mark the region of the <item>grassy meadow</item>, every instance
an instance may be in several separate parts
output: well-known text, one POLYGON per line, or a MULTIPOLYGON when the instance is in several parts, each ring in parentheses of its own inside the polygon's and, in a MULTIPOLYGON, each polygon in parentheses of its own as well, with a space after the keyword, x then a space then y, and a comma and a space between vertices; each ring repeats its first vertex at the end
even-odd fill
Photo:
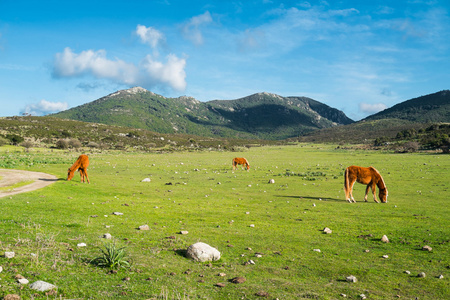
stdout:
POLYGON ((371 299, 449 299, 450 247, 449 204, 450 156, 432 153, 397 154, 389 152, 340 149, 333 145, 300 144, 288 146, 255 147, 243 152, 177 152, 162 154, 111 151, 90 153, 89 178, 92 184, 82 184, 78 173, 71 182, 66 181, 66 171, 81 153, 35 149, 25 152, 20 148, 0 147, 0 168, 11 168, 49 173, 61 178, 56 183, 37 191, 1 198, 0 223, 0 297, 10 294, 18 294, 24 299, 337 299, 345 298, 360 299, 362 294, 371 299), (375 166, 383 176, 389 192, 388 204, 377 204, 369 197, 369 202, 363 202, 365 186, 356 183, 354 189, 355 204, 346 203, 343 188, 343 172, 348 165, 375 166), (90 261, 99 256, 103 247, 110 242, 125 248, 132 267, 115 272, 93 265, 90 261), (195 262, 184 257, 186 248, 199 240, 221 251, 221 260, 210 263, 195 262), (58 286, 55 293, 37 292, 17 283, 14 277, 19 273, 31 282, 42 280, 58 286), (250 171, 232 170, 231 161, 236 156, 245 156, 251 164, 250 171), (245 283, 235 284, 229 281, 237 276, 246 278, 245 283), (3 255, 5 251, 15 251, 15 258, 7 259, 3 255), (346 276, 356 275, 357 283, 346 282, 346 276), (140 225, 149 225, 150 231, 137 230, 140 225), (322 233, 325 226, 332 230, 331 234, 322 233), (379 241, 386 234, 391 243, 379 241), (432 251, 421 250, 424 245, 432 246, 432 251), (102 237, 107 233, 112 235, 111 241, 102 237), (416 276, 422 272, 426 274, 425 279, 416 276), (85 243, 87 247, 78 247, 78 243, 85 243), (151 182, 141 182, 145 178, 150 178, 151 182))

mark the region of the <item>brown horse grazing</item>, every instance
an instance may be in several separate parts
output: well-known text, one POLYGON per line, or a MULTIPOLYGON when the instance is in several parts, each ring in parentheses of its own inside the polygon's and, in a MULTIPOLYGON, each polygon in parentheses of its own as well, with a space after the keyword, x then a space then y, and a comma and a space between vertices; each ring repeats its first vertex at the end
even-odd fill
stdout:
POLYGON ((232 162, 233 168, 234 171, 237 166, 238 165, 243 165, 248 171, 250 168, 250 166, 248 162, 245 158, 241 158, 235 157, 237 158, 234 158, 232 162))
POLYGON ((376 198, 376 185, 379 189, 379 197, 382 203, 386 203, 387 201, 388 192, 386 186, 382 177, 376 169, 372 167, 367 167, 351 166, 345 169, 345 174, 344 187, 346 200, 351 203, 352 202, 356 202, 353 197, 352 192, 353 186, 356 180, 359 183, 367 185, 364 199, 367 203, 368 192, 369 188, 371 188, 375 202, 379 203, 376 198))
POLYGON ((81 178, 81 182, 85 183, 85 177, 88 183, 90 183, 88 178, 87 169, 89 165, 89 160, 87 155, 81 154, 76 161, 68 170, 67 180, 69 181, 73 178, 74 174, 75 171, 79 170, 81 178))

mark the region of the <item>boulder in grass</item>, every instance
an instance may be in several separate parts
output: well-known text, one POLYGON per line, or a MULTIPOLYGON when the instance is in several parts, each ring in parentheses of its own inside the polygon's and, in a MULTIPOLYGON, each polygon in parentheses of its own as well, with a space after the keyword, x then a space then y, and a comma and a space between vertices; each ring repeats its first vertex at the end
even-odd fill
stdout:
POLYGON ((387 236, 386 235, 383 235, 382 239, 381 237, 381 241, 385 243, 389 243, 389 240, 387 236))
POLYGON ((56 287, 56 286, 52 284, 48 283, 44 281, 37 281, 33 283, 28 287, 30 288, 39 291, 43 292, 57 288, 56 287))
POLYGON ((215 261, 220 259, 220 252, 215 248, 205 243, 199 242, 188 247, 186 254, 186 257, 190 258, 196 261, 202 262, 209 261, 215 261))

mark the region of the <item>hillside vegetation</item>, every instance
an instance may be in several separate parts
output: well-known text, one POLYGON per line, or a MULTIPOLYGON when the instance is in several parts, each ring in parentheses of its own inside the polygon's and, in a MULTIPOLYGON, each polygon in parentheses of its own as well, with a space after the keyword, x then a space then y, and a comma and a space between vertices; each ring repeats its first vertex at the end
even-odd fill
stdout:
POLYGON ((27 116, 25 117, 14 117, 0 118, 0 146, 6 144, 21 145, 27 148, 34 147, 45 147, 65 149, 87 147, 95 149, 131 149, 143 151, 167 151, 210 148, 233 150, 237 147, 259 144, 278 144, 283 142, 271 141, 227 139, 205 137, 183 134, 163 134, 142 129, 124 127, 62 119, 53 117, 39 117, 27 116))
POLYGON ((410 122, 429 123, 450 122, 450 90, 444 90, 439 92, 419 97, 402 102, 378 113, 367 117, 364 121, 378 120, 383 119, 393 119, 406 120, 410 122))
POLYGON ((173 133, 182 133, 200 136, 248 139, 265 139, 278 140, 302 135, 321 128, 326 128, 354 122, 342 112, 312 99, 304 97, 284 97, 267 93, 260 93, 235 100, 217 100, 206 102, 201 102, 191 97, 167 98, 138 87, 120 91, 94 101, 53 115, 55 117, 90 122, 144 129, 166 134, 173 133))

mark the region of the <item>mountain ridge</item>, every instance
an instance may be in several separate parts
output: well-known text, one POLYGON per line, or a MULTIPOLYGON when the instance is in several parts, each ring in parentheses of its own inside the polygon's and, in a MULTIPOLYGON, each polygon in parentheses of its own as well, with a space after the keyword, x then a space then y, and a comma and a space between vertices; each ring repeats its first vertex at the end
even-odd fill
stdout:
POLYGON ((120 90, 88 103, 51 115, 56 117, 91 122, 145 129, 163 133, 182 133, 213 137, 229 137, 249 139, 283 139, 301 135, 318 129, 353 123, 343 112, 312 99, 305 97, 287 97, 265 92, 258 93, 234 100, 214 100, 203 102, 188 96, 182 96, 175 98, 168 98, 146 90, 140 87, 134 87, 126 90, 120 90))

